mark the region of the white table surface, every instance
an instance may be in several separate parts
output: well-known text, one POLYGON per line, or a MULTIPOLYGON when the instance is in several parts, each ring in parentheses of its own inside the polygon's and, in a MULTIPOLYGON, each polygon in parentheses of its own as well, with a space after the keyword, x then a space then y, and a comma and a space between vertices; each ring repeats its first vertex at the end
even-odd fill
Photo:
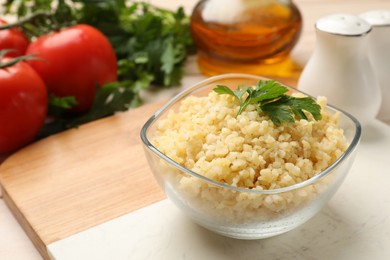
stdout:
POLYGON ((80 259, 92 259, 96 260, 113 259, 119 260, 132 259, 141 259, 150 260, 155 259, 218 260, 251 259, 324 259, 352 259, 356 260, 375 259, 390 259, 390 169, 388 165, 390 150, 390 127, 376 120, 364 130, 365 132, 352 168, 344 183, 333 198, 319 213, 306 223, 285 234, 267 239, 250 241, 231 239, 214 234, 195 224, 181 212, 167 199, 74 235, 49 245, 48 249, 55 259, 67 260, 80 259))
MULTIPOLYGON (((296 259, 325 259, 322 255, 328 255, 327 259, 389 259, 390 231, 390 188, 390 168, 388 164, 390 149, 390 127, 376 120, 366 131, 361 147, 351 173, 340 190, 325 209, 305 225, 282 236, 259 242, 250 242, 243 247, 252 250, 257 249, 257 245, 263 248, 278 246, 279 252, 266 251, 267 259, 296 259), (303 242, 298 241, 304 237, 303 242)), ((293 51, 292 55, 298 62, 305 63, 311 55, 315 43, 314 30, 314 22, 322 16, 338 12, 344 12, 356 14, 375 9, 390 9, 390 1, 372 0, 355 1, 351 0, 295 0, 300 8, 304 18, 304 26, 301 39, 293 51)), ((171 207, 167 201, 161 203, 168 203, 164 216, 170 226, 172 218, 178 220, 177 225, 183 225, 184 230, 196 232, 196 237, 192 238, 193 242, 197 243, 195 247, 187 246, 188 251, 178 255, 173 251, 172 244, 162 248, 162 252, 151 251, 148 258, 145 252, 149 252, 151 248, 150 244, 145 242, 145 247, 137 248, 140 259, 161 259, 161 252, 176 258, 165 259, 197 259, 198 254, 194 251, 200 244, 204 244, 203 238, 210 243, 214 243, 216 250, 226 250, 215 252, 223 259, 233 259, 237 252, 233 251, 243 242, 237 244, 229 239, 221 238, 203 231, 184 218, 176 210, 168 211, 171 207)), ((2 200, 0 198, 0 260, 30 260, 41 259, 41 257, 2 200)), ((147 103, 173 95, 203 78, 199 73, 192 57, 188 63, 186 74, 182 87, 171 89, 161 93, 147 94, 147 103)), ((175 8, 181 4, 189 14, 197 0, 180 1, 176 0, 151 0, 150 2, 166 8, 175 8)), ((151 241, 158 242, 160 247, 165 245, 160 238, 155 236, 151 241)), ((155 204, 144 210, 156 210, 160 204, 155 204)), ((147 219, 141 225, 148 225, 147 219)))

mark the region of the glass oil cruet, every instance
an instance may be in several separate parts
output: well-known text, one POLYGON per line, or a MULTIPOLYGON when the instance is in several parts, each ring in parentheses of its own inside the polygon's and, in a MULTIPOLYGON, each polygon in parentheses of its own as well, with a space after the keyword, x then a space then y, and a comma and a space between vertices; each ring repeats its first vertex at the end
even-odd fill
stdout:
POLYGON ((191 16, 191 31, 198 50, 198 64, 201 71, 208 76, 219 74, 233 72, 249 73, 272 77, 298 77, 301 67, 293 62, 289 57, 289 53, 295 45, 300 35, 302 24, 301 13, 295 4, 290 0, 201 0, 195 7, 191 16))
POLYGON ((367 53, 369 35, 371 31, 371 25, 364 20, 356 16, 348 14, 334 14, 319 19, 316 23, 316 45, 313 53, 304 69, 298 82, 298 89, 316 97, 325 95, 328 99, 328 103, 344 110, 355 116, 363 126, 367 124, 376 117, 381 103, 381 93, 378 81, 375 75, 367 53))

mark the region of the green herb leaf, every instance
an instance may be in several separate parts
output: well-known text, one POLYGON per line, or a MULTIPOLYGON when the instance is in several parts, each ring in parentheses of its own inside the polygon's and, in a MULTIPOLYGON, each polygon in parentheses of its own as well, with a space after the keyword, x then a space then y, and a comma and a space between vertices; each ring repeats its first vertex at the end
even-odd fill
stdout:
POLYGON ((77 105, 77 101, 75 97, 70 96, 64 97, 58 97, 54 95, 50 94, 52 95, 49 95, 48 108, 48 115, 52 116, 53 117, 60 117, 64 115, 68 110, 77 105))
POLYGON ((261 102, 265 100, 271 100, 279 97, 288 92, 288 89, 279 84, 278 82, 274 81, 259 81, 255 89, 252 88, 251 102, 254 103, 261 102))
POLYGON ((322 116, 321 115, 321 107, 317 104, 315 100, 309 97, 304 97, 300 98, 294 97, 289 96, 287 100, 286 99, 286 103, 291 109, 294 113, 296 117, 300 119, 304 119, 308 120, 304 112, 305 111, 309 112, 313 116, 315 120, 321 120, 322 116))
POLYGON ((234 96, 239 102, 240 107, 238 112, 238 116, 250 104, 258 104, 257 110, 259 114, 265 113, 275 125, 280 125, 284 123, 293 123, 297 120, 302 119, 309 120, 305 113, 306 112, 310 113, 316 121, 322 119, 321 112, 321 108, 312 97, 295 97, 287 95, 288 89, 275 81, 259 81, 257 85, 252 87, 250 86, 240 86, 234 91, 228 87, 223 85, 219 85, 213 90, 219 94, 226 94, 234 96), (243 97, 246 92, 248 95, 243 102, 243 97))
POLYGON ((251 86, 241 85, 234 91, 229 88, 229 87, 222 85, 217 85, 217 87, 213 89, 216 93, 221 94, 228 94, 234 96, 239 103, 240 104, 240 108, 237 114, 241 114, 244 109, 250 104, 251 98, 251 86), (242 100, 243 96, 246 92, 247 93, 249 94, 247 98, 243 101, 242 100))
POLYGON ((221 94, 227 94, 231 95, 235 97, 240 101, 241 98, 237 96, 236 96, 235 92, 228 87, 224 85, 217 85, 217 87, 213 89, 216 93, 221 94))
POLYGON ((138 93, 149 86, 152 78, 145 74, 142 79, 137 81, 132 81, 108 83, 102 87, 97 86, 94 102, 90 110, 85 115, 76 115, 69 113, 68 109, 77 103, 74 97, 65 97, 61 98, 52 96, 50 98, 49 115, 52 117, 50 122, 44 125, 41 130, 38 138, 42 138, 59 132, 68 129, 73 128, 85 123, 112 115, 120 111, 124 111, 130 108, 141 105, 141 101, 138 93))
POLYGON ((284 123, 293 123, 296 121, 295 120, 288 105, 281 103, 283 104, 271 102, 261 106, 262 111, 267 114, 267 115, 275 125, 280 125, 284 123))
MULTIPOLYGON (((244 94, 248 92, 251 88, 250 86, 244 85, 240 85, 234 92, 235 95, 240 102, 244 94)), ((250 93, 249 93, 250 95, 252 94, 250 93)))
POLYGON ((50 95, 49 98, 49 105, 51 105, 51 106, 65 109, 69 109, 77 105, 77 99, 76 101, 75 97, 70 96, 64 97, 59 97, 52 95, 50 95))

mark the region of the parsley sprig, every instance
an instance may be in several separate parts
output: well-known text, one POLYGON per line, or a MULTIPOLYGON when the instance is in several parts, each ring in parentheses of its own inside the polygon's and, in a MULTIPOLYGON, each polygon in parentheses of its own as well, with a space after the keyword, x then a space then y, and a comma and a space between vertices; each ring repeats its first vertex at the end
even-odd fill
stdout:
POLYGON ((309 120, 305 112, 305 111, 311 114, 315 120, 321 120, 321 108, 312 97, 296 97, 287 95, 288 89, 277 82, 270 80, 265 81, 259 80, 256 86, 240 85, 235 91, 224 85, 219 85, 212 90, 219 94, 226 94, 234 96, 238 100, 240 108, 237 115, 241 114, 249 104, 258 104, 257 110, 259 114, 265 113, 275 125, 281 125, 285 123, 293 123, 297 120, 302 119, 309 120))

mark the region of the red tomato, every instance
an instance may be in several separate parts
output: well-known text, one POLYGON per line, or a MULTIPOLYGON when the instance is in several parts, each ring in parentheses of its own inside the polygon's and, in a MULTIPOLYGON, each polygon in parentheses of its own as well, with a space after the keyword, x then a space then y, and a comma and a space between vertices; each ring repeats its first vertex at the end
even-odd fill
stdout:
POLYGON ((69 96, 74 96, 79 104, 72 110, 80 112, 85 112, 91 107, 95 95, 97 83, 101 86, 109 82, 117 81, 117 65, 115 53, 111 45, 105 36, 95 28, 88 25, 76 25, 51 34, 39 37, 36 41, 31 43, 27 49, 26 54, 36 54, 44 60, 35 60, 27 61, 38 73, 44 81, 49 91, 55 95, 60 97, 69 96))
MULTIPOLYGON (((15 52, 10 52, 5 55, 7 57, 14 57, 24 55, 25 52, 29 44, 29 41, 27 37, 20 30, 16 28, 11 28, 13 29, 6 29, 0 30, 0 50, 5 49, 13 49, 14 51, 15 52)), ((1 19, 0 20, 0 24, 7 24, 7 22, 1 19)))
MULTIPOLYGON (((29 143, 38 133, 44 122, 47 111, 47 92, 43 81, 35 71, 25 62, 20 62, 12 66, 4 68, 0 68, 0 154, 13 151, 29 143)), ((3 58, 2 61, 6 61, 10 58, 3 58)))

